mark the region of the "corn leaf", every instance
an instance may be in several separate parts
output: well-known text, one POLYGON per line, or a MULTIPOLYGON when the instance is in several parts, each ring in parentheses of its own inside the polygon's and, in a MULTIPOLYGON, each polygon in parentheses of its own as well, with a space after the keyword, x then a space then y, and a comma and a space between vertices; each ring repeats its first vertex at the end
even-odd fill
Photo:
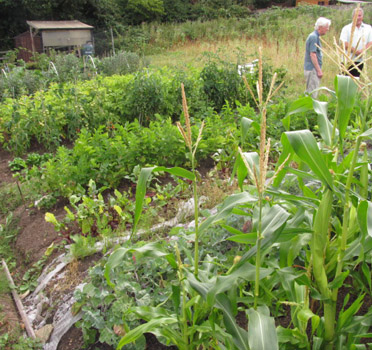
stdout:
POLYGON ((372 128, 369 129, 362 133, 359 137, 364 138, 370 138, 372 135, 372 128))
POLYGON ((246 136, 247 135, 251 125, 252 124, 252 120, 248 118, 244 117, 242 117, 241 122, 241 147, 242 145, 243 147, 246 136))
POLYGON ((235 317, 233 313, 231 303, 228 297, 224 294, 220 294, 216 296, 216 307, 222 310, 224 323, 226 327, 227 332, 232 335, 233 340, 235 344, 239 350, 251 350, 248 344, 248 332, 243 329, 236 324, 235 317))
POLYGON ((248 311, 248 317, 249 319, 248 330, 249 348, 252 350, 275 350, 279 349, 277 335, 276 331, 274 318, 270 317, 268 308, 265 306, 261 306, 256 309, 250 308, 248 311))
POLYGON ((297 328, 285 328, 281 326, 278 326, 277 331, 277 335, 279 343, 289 343, 293 345, 297 344, 301 344, 302 345, 307 343, 308 342, 306 334, 304 334, 297 328))
MULTIPOLYGON (((194 274, 188 273, 187 278, 192 288, 196 290, 201 296, 205 298, 209 305, 211 306, 215 303, 215 299, 217 295, 225 292, 230 290, 232 286, 236 284, 238 280, 253 281, 255 280, 255 274, 256 270, 255 266, 247 262, 246 262, 237 269, 231 273, 225 276, 214 276, 213 278, 204 280, 205 281, 199 281, 195 278, 194 274)), ((268 276, 272 273, 272 269, 268 268, 260 268, 260 280, 268 276)))
POLYGON ((244 232, 240 231, 240 230, 233 227, 225 224, 221 224, 221 227, 228 231, 229 232, 234 235, 244 234, 244 232))
POLYGON ((311 247, 313 266, 313 273, 319 289, 323 297, 330 297, 330 292, 328 284, 328 280, 325 269, 324 254, 327 245, 328 237, 328 228, 329 228, 332 210, 333 193, 328 189, 326 189, 314 218, 313 227, 314 232, 312 238, 311 247))
POLYGON ((136 193, 135 210, 132 231, 132 237, 135 232, 142 212, 143 206, 143 201, 146 193, 147 185, 148 180, 152 172, 157 171, 164 171, 177 176, 186 178, 193 181, 195 180, 195 175, 191 172, 185 169, 179 167, 169 168, 164 167, 156 167, 142 168, 140 174, 137 185, 136 189, 136 193))
POLYGON ((257 240, 257 233, 255 232, 251 232, 253 233, 246 233, 236 234, 233 236, 227 238, 227 240, 235 242, 242 244, 255 244, 257 240))
MULTIPOLYGON (((283 230, 287 220, 289 216, 288 212, 278 205, 274 205, 273 207, 264 207, 263 212, 262 219, 262 233, 263 239, 261 243, 261 249, 263 250, 267 248, 271 245, 276 242, 280 234, 283 230)), ((243 255, 236 267, 240 267, 245 261, 249 259, 256 254, 257 250, 257 246, 256 245, 243 255)))
POLYGON ((149 321, 155 318, 165 318, 170 317, 172 318, 178 316, 174 313, 172 313, 168 310, 162 307, 142 306, 138 306, 140 307, 133 307, 128 310, 128 312, 130 312, 134 313, 142 319, 146 321, 149 321))
POLYGON ((312 110, 313 110, 313 100, 310 96, 307 96, 300 98, 295 101, 291 103, 288 109, 287 116, 290 115, 302 113, 312 110))
MULTIPOLYGON (((282 133, 281 141, 283 148, 275 168, 276 172, 282 164, 287 158, 289 156, 288 162, 290 162, 292 158, 292 156, 290 153, 292 149, 289 143, 287 138, 282 133)), ((279 187, 282 181, 288 170, 285 166, 281 171, 276 174, 276 177, 273 182, 273 187, 279 187)))
POLYGON ((230 195, 224 202, 222 206, 215 215, 213 215, 204 220, 199 227, 199 237, 201 237, 205 230, 212 224, 224 218, 237 206, 249 203, 253 203, 257 201, 257 198, 252 196, 246 192, 241 192, 241 193, 230 195))
POLYGON ((369 268, 368 264, 367 264, 364 262, 363 261, 362 267, 362 271, 363 275, 365 278, 368 284, 370 292, 372 289, 372 285, 371 270, 369 268))
MULTIPOLYGON (((333 126, 329 120, 327 116, 327 108, 328 104, 329 103, 320 101, 314 100, 313 99, 313 104, 314 110, 317 114, 318 118, 317 119, 319 127, 319 132, 322 138, 326 145, 331 146, 332 140, 332 134, 333 126)), ((338 135, 338 131, 336 131, 336 138, 338 135)))
POLYGON ((110 274, 111 270, 120 265, 126 254, 131 253, 136 253, 140 254, 144 257, 155 257, 153 258, 161 257, 165 257, 168 261, 172 267, 176 268, 177 264, 173 255, 163 249, 159 243, 155 242, 151 242, 141 247, 135 248, 125 248, 123 247, 116 250, 111 254, 105 266, 105 270, 104 275, 108 284, 112 287, 114 286, 110 279, 110 274))
POLYGON ((368 201, 364 200, 365 201, 361 201, 358 207, 357 214, 360 229, 364 237, 368 236, 372 237, 372 203, 368 201))
POLYGON ((342 330, 342 328, 349 325, 352 321, 353 316, 356 314, 362 305, 363 304, 364 294, 358 297, 347 310, 343 310, 339 313, 336 330, 338 331, 342 330))
POLYGON ((178 321, 176 317, 166 317, 162 318, 155 318, 146 323, 139 326, 129 331, 120 341, 116 349, 120 349, 125 345, 135 341, 140 338, 143 334, 147 332, 151 332, 154 329, 160 326, 164 327, 164 326, 172 324, 179 322, 178 321))
MULTIPOLYGON (((257 152, 244 152, 243 154, 253 174, 256 174, 257 178, 259 177, 259 156, 257 152)), ((251 178, 252 182, 253 182, 256 180, 251 178)), ((248 173, 250 177, 252 176, 250 175, 252 174, 248 173)))
POLYGON ((323 156, 312 133, 308 130, 301 130, 299 131, 294 131, 285 133, 293 149, 302 161, 304 161, 323 183, 331 189, 333 188, 333 181, 332 176, 327 166, 323 156))
POLYGON ((140 174, 137 184, 136 191, 136 197, 134 218, 132 230, 132 235, 134 234, 142 212, 143 206, 143 201, 146 193, 147 183, 148 180, 152 172, 155 168, 156 167, 153 167, 149 168, 142 168, 140 174))
POLYGON ((239 187, 242 192, 243 190, 243 184, 248 174, 248 170, 244 163, 244 162, 240 153, 240 151, 237 156, 237 159, 234 165, 234 169, 236 172, 239 187))
POLYGON ((349 272, 348 270, 341 273, 341 274, 336 277, 333 281, 329 283, 328 287, 331 289, 336 289, 340 288, 343 284, 344 281, 349 274, 349 272))
POLYGON ((345 133, 349 120, 351 113, 355 103, 358 89, 357 85, 354 82, 350 77, 341 75, 337 75, 335 79, 335 88, 337 97, 338 109, 338 123, 340 138, 344 138, 345 133))

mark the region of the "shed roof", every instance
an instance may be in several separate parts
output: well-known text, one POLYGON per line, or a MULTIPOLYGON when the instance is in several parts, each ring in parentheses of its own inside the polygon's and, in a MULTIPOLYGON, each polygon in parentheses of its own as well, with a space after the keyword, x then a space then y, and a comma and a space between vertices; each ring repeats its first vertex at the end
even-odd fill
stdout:
POLYGON ((77 20, 71 20, 69 21, 27 21, 27 24, 31 27, 38 30, 46 30, 65 29, 93 29, 94 27, 81 22, 77 20))

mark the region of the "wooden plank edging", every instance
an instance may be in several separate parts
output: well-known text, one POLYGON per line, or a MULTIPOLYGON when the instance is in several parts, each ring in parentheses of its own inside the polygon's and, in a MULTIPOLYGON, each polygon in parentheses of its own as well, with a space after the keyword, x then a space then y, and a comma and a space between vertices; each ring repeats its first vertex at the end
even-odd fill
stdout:
POLYGON ((36 338, 34 331, 29 321, 26 313, 25 313, 23 305, 21 301, 15 288, 15 285, 8 268, 6 263, 4 259, 2 259, 2 264, 11 289, 11 292, 16 305, 19 313, 25 326, 28 336, 34 339, 36 338))

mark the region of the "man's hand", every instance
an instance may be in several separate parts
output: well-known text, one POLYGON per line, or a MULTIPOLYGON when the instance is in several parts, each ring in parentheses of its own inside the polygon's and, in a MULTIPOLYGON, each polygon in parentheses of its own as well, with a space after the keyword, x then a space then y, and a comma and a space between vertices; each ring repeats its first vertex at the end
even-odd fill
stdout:
POLYGON ((322 78, 323 74, 322 70, 318 70, 317 72, 317 76, 320 78, 322 78))

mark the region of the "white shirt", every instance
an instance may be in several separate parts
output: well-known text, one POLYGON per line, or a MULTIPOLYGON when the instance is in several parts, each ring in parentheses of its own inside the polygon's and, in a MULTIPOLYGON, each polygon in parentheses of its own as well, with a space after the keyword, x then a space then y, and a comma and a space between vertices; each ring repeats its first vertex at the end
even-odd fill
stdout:
MULTIPOLYGON (((365 48, 368 43, 372 41, 372 28, 369 24, 362 23, 359 28, 355 27, 353 38, 352 47, 356 50, 360 50, 365 48)), ((343 27, 340 37, 340 41, 350 43, 352 23, 351 23, 343 27)), ((356 57, 353 53, 351 59, 355 60, 356 57)), ((359 62, 363 60, 360 57, 357 61, 359 62)))

